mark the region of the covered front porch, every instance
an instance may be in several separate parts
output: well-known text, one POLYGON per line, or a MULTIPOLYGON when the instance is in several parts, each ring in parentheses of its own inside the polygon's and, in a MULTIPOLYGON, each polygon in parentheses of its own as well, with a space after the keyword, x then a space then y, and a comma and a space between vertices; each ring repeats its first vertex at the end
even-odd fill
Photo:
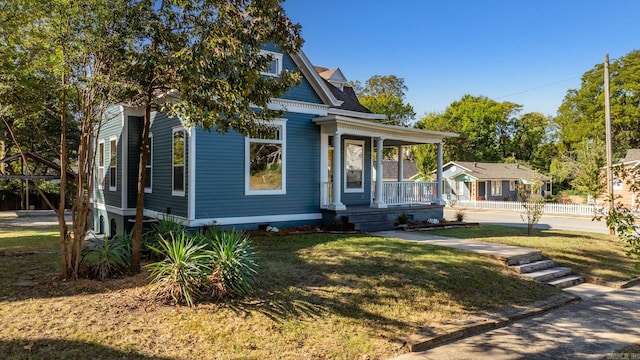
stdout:
MULTIPOLYGON (((321 127, 321 208, 336 213, 348 211, 351 207, 381 209, 418 206, 436 206, 440 208, 443 204, 442 145, 444 138, 459 136, 453 133, 437 132, 384 124, 377 119, 364 119, 338 114, 333 114, 312 120, 321 127), (414 182, 402 181, 404 146, 431 144, 437 146, 437 159, 436 182, 414 182), (396 147, 398 151, 398 182, 383 182, 383 151, 384 147, 396 147), (374 177, 371 170, 375 161, 377 170, 374 177)), ((439 219, 443 218, 441 209, 439 219)))

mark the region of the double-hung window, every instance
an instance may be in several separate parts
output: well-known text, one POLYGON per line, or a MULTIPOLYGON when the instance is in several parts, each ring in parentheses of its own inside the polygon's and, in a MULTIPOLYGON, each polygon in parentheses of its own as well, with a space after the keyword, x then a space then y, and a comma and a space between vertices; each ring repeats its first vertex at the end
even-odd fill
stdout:
POLYGON ((109 143, 109 191, 116 191, 117 189, 117 137, 111 137, 109 143))
POLYGON ((185 196, 185 130, 181 127, 173 129, 172 140, 172 195, 177 196, 185 196))
POLYGON ((344 162, 345 170, 344 174, 345 180, 345 192, 360 192, 364 191, 364 141, 348 140, 344 140, 344 149, 345 155, 344 162))
POLYGON ((99 189, 103 189, 104 184, 105 172, 105 144, 103 140, 101 140, 98 144, 98 176, 97 180, 98 182, 98 187, 99 189))
POLYGON ((492 180, 491 183, 491 195, 494 196, 501 196, 502 194, 502 181, 500 180, 492 180))
POLYGON ((282 66, 283 54, 264 50, 261 50, 261 54, 264 56, 270 56, 271 60, 268 64, 266 69, 260 72, 263 75, 278 77, 282 70, 282 66))
POLYGON ((260 134, 245 138, 245 195, 269 195, 286 194, 286 120, 274 120, 264 127, 260 134))
POLYGON ((152 179, 153 173, 152 169, 153 163, 153 136, 151 132, 149 135, 149 147, 147 153, 147 160, 145 170, 145 180, 144 189, 145 193, 152 193, 152 179))

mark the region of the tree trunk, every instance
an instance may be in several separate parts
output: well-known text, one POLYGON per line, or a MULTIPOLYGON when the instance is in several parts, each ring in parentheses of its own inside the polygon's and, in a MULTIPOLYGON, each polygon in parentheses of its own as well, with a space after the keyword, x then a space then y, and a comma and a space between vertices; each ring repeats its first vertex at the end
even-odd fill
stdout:
POLYGON ((144 190, 146 178, 146 165, 148 161, 147 157, 150 145, 149 142, 151 103, 151 98, 148 97, 145 108, 145 113, 143 121, 143 126, 142 139, 140 148, 138 172, 138 177, 135 220, 133 232, 131 263, 130 271, 133 273, 140 273, 140 259, 144 211, 144 190))
POLYGON ((66 141, 67 111, 67 75, 63 73, 62 80, 62 95, 61 118, 61 132, 60 155, 60 166, 61 170, 59 207, 57 213, 59 228, 61 259, 62 276, 64 280, 70 277, 77 278, 77 273, 70 272, 69 264, 67 261, 67 254, 68 250, 67 246, 69 239, 66 222, 64 217, 66 194, 66 188, 67 178, 66 174, 67 164, 67 145, 66 141))

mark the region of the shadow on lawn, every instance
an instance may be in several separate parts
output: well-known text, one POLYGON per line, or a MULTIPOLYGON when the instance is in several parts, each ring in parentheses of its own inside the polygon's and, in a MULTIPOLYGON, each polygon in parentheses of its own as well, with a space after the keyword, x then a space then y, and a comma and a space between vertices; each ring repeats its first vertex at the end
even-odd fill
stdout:
POLYGON ((469 311, 497 309, 522 300, 529 284, 497 271, 494 263, 466 252, 422 244, 359 235, 350 237, 325 235, 311 238, 297 237, 298 241, 287 239, 254 239, 254 244, 259 248, 261 258, 260 283, 257 296, 241 301, 230 302, 226 305, 238 313, 247 315, 253 311, 260 312, 277 322, 300 317, 322 317, 336 314, 368 323, 373 328, 388 328, 403 329, 428 325, 409 322, 410 314, 398 314, 398 311, 444 311, 429 306, 442 307, 446 313, 451 307, 469 311), (505 297, 497 299, 493 294, 513 291, 513 297, 504 301, 505 297), (415 298, 428 299, 432 304, 415 304, 415 298), (314 252, 310 249, 320 246, 322 250, 314 252), (333 242, 345 244, 334 246, 333 242))
POLYGON ((20 359, 106 359, 141 359, 139 360, 147 359, 168 360, 171 358, 156 356, 149 356, 133 352, 125 352, 116 350, 108 347, 86 342, 51 339, 27 339, 8 341, 0 340, 0 354, 3 354, 3 358, 20 359))

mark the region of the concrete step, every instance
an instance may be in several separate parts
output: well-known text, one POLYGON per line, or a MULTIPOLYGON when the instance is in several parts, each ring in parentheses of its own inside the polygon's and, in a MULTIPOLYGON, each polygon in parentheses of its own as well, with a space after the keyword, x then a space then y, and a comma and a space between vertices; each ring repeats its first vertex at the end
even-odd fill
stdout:
POLYGON ((565 288, 581 284, 584 282, 584 278, 582 276, 576 275, 570 275, 559 278, 557 278, 553 280, 547 282, 547 284, 560 288, 565 288))
POLYGON ((509 268, 513 271, 520 274, 529 273, 546 269, 552 268, 557 266, 556 260, 541 260, 533 262, 527 264, 517 265, 510 266, 509 268))
POLYGON ((564 267, 555 267, 552 268, 521 274, 521 276, 529 278, 539 282, 548 282, 554 279, 560 278, 572 274, 572 269, 564 267))
POLYGON ((533 250, 524 254, 513 255, 505 258, 503 260, 508 266, 517 265, 522 265, 532 263, 538 261, 542 259, 542 255, 541 251, 537 250, 533 250))

